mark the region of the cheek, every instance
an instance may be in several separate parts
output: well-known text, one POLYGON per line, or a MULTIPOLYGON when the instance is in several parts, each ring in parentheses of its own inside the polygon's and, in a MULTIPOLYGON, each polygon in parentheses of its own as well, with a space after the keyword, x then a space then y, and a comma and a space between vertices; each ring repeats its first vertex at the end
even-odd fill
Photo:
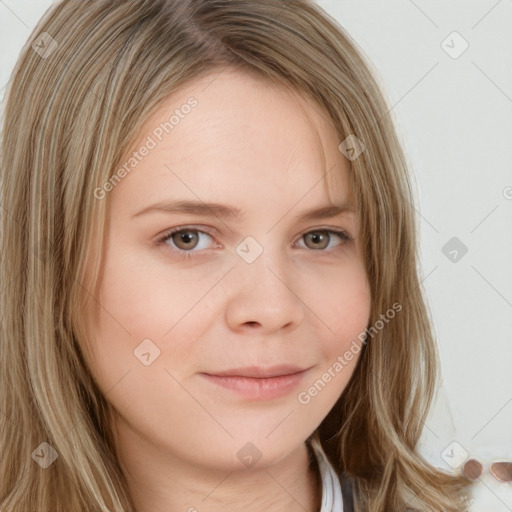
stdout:
POLYGON ((331 302, 330 328, 334 335, 327 347, 331 360, 334 355, 337 356, 341 351, 345 351, 360 334, 366 330, 369 321, 371 305, 370 290, 365 276, 361 273, 359 276, 353 275, 342 284, 335 300, 331 302))
POLYGON ((362 331, 366 329, 370 317, 371 301, 371 292, 365 269, 360 261, 354 260, 351 264, 344 267, 337 272, 316 276, 317 285, 313 286, 312 281, 307 285, 310 292, 304 292, 309 295, 313 310, 318 316, 320 332, 325 333, 325 351, 332 355, 336 351, 341 349, 362 331), (322 286, 318 286, 321 281, 322 286))
POLYGON ((335 277, 332 275, 324 289, 324 293, 315 293, 312 303, 319 310, 318 317, 317 332, 322 333, 319 337, 322 361, 297 397, 299 403, 306 405, 313 411, 324 412, 332 407, 349 382, 358 361, 363 345, 362 340, 370 318, 371 302, 371 293, 365 270, 362 263, 358 262, 346 268, 335 277))
POLYGON ((141 363, 137 356, 140 347, 149 347, 152 358, 160 351, 161 357, 155 359, 155 367, 162 365, 172 339, 172 365, 166 365, 180 368, 180 363, 187 359, 194 359, 195 345, 189 341, 200 336, 211 315, 212 305, 208 300, 201 300, 219 279, 219 272, 197 272, 194 279, 183 278, 183 271, 177 270, 170 272, 169 267, 141 266, 142 253, 131 251, 116 251, 111 247, 104 264, 104 272, 98 302, 99 314, 94 339, 88 342, 92 372, 102 384, 102 388, 111 389, 128 370, 140 368, 141 363))

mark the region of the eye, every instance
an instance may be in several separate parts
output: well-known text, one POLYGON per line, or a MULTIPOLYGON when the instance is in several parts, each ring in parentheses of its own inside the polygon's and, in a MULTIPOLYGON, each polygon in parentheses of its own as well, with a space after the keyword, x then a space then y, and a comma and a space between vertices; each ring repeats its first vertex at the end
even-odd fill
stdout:
POLYGON ((310 248, 314 250, 319 250, 323 251, 326 247, 327 248, 332 239, 332 234, 343 242, 340 243, 351 241, 349 235, 344 231, 340 230, 324 229, 317 230, 311 231, 303 235, 302 237, 306 242, 306 247, 310 248))
MULTIPOLYGON (((156 244, 170 246, 171 250, 178 253, 179 257, 186 258, 194 257, 195 253, 208 248, 208 241, 201 243, 201 238, 206 237, 213 239, 212 235, 202 230, 190 226, 175 228, 166 232, 157 240, 156 244)), ((300 238, 306 240, 306 248, 321 252, 331 252, 327 249, 331 245, 331 241, 336 238, 341 241, 336 245, 338 246, 350 241, 351 237, 343 230, 323 229, 317 229, 306 233, 300 238)), ((218 243, 216 247, 220 247, 218 243)), ((330 247, 331 251, 334 248, 330 247)))
MULTIPOLYGON (((211 239, 211 235, 203 231, 189 227, 190 228, 177 228, 167 232, 156 242, 159 244, 165 244, 171 245, 167 243, 172 241, 172 245, 179 253, 179 255, 186 258, 191 256, 190 252, 198 252, 192 250, 200 247, 201 235, 205 235, 211 239)), ((203 246, 197 250, 208 248, 203 246)))

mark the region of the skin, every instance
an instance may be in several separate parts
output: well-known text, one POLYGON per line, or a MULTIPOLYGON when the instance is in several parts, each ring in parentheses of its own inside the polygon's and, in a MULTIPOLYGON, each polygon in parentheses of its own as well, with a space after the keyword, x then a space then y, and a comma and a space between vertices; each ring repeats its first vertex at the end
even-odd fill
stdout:
POLYGON ((120 459, 138 512, 225 510, 313 512, 319 510, 320 490, 308 465, 305 441, 322 421, 346 387, 357 362, 357 355, 307 404, 301 404, 296 396, 316 382, 369 324, 370 292, 358 237, 359 223, 353 211, 331 218, 301 221, 296 218, 307 210, 332 204, 321 176, 329 170, 337 177, 330 194, 333 203, 353 203, 349 188, 349 163, 337 148, 340 142, 324 111, 294 91, 235 70, 224 70, 221 74, 204 77, 175 92, 143 126, 132 151, 192 95, 199 103, 110 193, 107 199, 111 201, 99 296, 100 312, 93 339, 87 342, 88 362, 93 375, 115 411, 115 428, 120 459), (299 385, 283 397, 255 401, 213 384, 198 374, 254 365, 266 367, 284 363, 309 368, 299 385), (245 210, 245 217, 230 218, 158 211, 133 216, 158 201, 180 199, 218 202, 245 210), (250 264, 235 251, 248 235, 254 238, 264 251, 250 264), (157 246, 156 239, 171 228, 192 226, 209 234, 192 232, 192 240, 184 243, 178 235, 157 246), (160 355, 146 367, 133 353, 146 338, 160 349, 160 355), (236 453, 250 441, 262 456, 251 468, 243 464, 236 453), (303 236, 322 229, 344 230, 351 238, 348 242, 332 234, 319 241, 303 236), (188 249, 194 257, 182 260, 177 253, 188 249))

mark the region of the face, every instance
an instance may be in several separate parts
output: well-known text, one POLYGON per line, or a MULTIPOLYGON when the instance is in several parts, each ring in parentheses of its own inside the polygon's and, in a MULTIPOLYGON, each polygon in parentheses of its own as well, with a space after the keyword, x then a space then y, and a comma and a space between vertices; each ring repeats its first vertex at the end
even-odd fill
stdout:
POLYGON ((348 162, 338 149, 339 141, 324 112, 295 92, 230 70, 195 81, 172 95, 141 129, 141 136, 119 168, 130 169, 114 187, 105 187, 98 200, 111 200, 99 296, 100 313, 94 336, 87 344, 89 364, 96 381, 115 410, 118 438, 144 445, 144 452, 214 468, 238 468, 251 457, 261 466, 277 462, 303 443, 333 407, 352 375, 359 354, 350 348, 367 326, 370 312, 370 294, 358 236, 359 228, 350 191, 348 162), (336 177, 328 195, 323 175, 328 172, 336 177), (223 206, 204 208, 209 203, 223 206))

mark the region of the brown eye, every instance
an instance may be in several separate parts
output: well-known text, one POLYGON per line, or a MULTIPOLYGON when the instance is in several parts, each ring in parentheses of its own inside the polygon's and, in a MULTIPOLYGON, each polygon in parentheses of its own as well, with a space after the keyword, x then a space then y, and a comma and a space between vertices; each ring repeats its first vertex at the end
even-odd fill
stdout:
POLYGON ((329 239, 326 231, 314 231, 316 232, 311 232, 305 235, 304 234, 304 239, 308 247, 314 249, 324 249, 328 245, 329 239), (311 243, 312 247, 308 244, 311 243))
POLYGON ((182 230, 171 234, 169 237, 173 242, 178 249, 186 250, 195 248, 198 242, 199 238, 196 231, 192 230, 182 230))
POLYGON ((305 242, 306 248, 311 249, 325 253, 331 252, 337 248, 342 246, 346 243, 350 242, 352 239, 344 230, 324 229, 317 229, 303 235, 302 238, 305 242), (339 240, 335 245, 330 247, 332 241, 339 240))
POLYGON ((211 249, 214 241, 214 236, 205 230, 199 229, 193 226, 187 227, 174 228, 166 232, 156 240, 156 246, 160 246, 164 247, 166 251, 170 251, 171 255, 181 257, 186 259, 201 256, 204 250, 211 249))

